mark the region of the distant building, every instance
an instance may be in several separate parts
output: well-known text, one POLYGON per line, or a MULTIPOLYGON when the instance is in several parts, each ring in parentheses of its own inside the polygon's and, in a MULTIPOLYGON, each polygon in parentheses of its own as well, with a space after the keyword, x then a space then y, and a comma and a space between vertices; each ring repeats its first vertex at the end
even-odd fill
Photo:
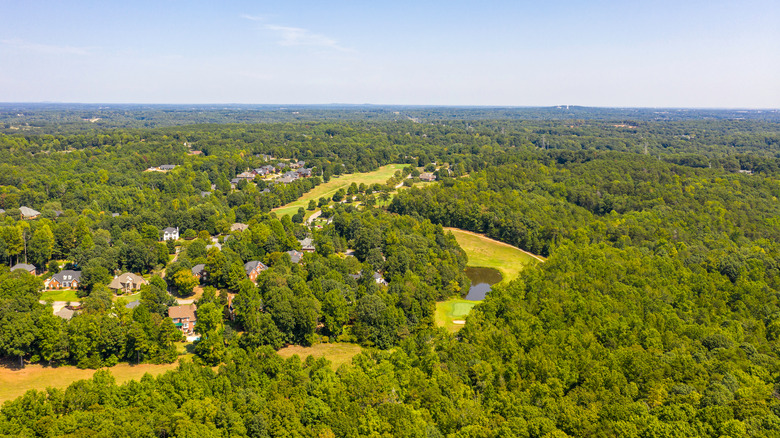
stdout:
POLYGON ((68 307, 62 307, 59 311, 55 312, 54 311, 54 315, 58 316, 66 320, 69 320, 74 316, 75 312, 74 310, 68 307))
POLYGON ((248 225, 247 224, 239 223, 235 223, 231 225, 231 232, 236 231, 244 231, 248 229, 248 225))
POLYGON ((205 268, 205 264, 196 264, 191 270, 192 274, 201 281, 206 279, 207 274, 205 268))
POLYGON ((129 273, 123 273, 123 274, 116 276, 111 282, 108 287, 113 290, 118 294, 122 294, 139 290, 141 286, 149 283, 143 278, 137 274, 129 273))
POLYGON ((255 180, 254 179, 256 175, 254 173, 250 172, 246 171, 248 172, 243 172, 236 176, 236 178, 240 180, 243 179, 249 181, 255 180))
POLYGON ((185 335, 189 335, 193 334, 197 319, 196 315, 197 313, 197 308, 195 304, 190 304, 188 305, 173 306, 168 308, 169 317, 173 320, 174 325, 182 331, 185 335))
POLYGON ((176 166, 177 165, 167 164, 165 165, 161 165, 159 166, 159 170, 164 171, 168 171, 173 170, 176 166))
POLYGON ((34 265, 23 263, 18 263, 9 269, 12 271, 21 270, 23 270, 33 275, 36 275, 36 268, 34 265))
POLYGON ((301 260, 304 254, 300 251, 295 250, 291 250, 286 252, 290 257, 291 262, 296 264, 300 263, 301 260))
POLYGON ((244 267, 246 274, 250 280, 254 282, 259 274, 261 272, 267 269, 267 266, 261 262, 257 261, 250 261, 245 263, 244 267))
POLYGON ((31 208, 25 206, 21 206, 23 207, 20 207, 20 211, 22 219, 26 219, 28 220, 37 218, 41 213, 31 208))
POLYGON ((168 227, 164 229, 163 230, 163 241, 172 240, 178 240, 179 238, 179 231, 178 227, 174 228, 172 227, 168 227))
POLYGON ((304 161, 298 161, 296 162, 291 162, 289 165, 289 167, 293 169, 297 169, 302 167, 305 165, 304 161))
POLYGON ((431 182, 436 180, 436 176, 432 173, 426 173, 428 172, 420 174, 420 180, 423 181, 431 182))
POLYGON ((308 238, 302 239, 304 240, 299 240, 300 245, 301 243, 302 251, 305 252, 314 252, 315 250, 315 246, 314 246, 312 238, 306 237, 308 238))
POLYGON ((70 288, 74 289, 78 288, 80 283, 81 271, 68 270, 64 270, 55 274, 50 278, 44 282, 46 289, 53 289, 70 288))

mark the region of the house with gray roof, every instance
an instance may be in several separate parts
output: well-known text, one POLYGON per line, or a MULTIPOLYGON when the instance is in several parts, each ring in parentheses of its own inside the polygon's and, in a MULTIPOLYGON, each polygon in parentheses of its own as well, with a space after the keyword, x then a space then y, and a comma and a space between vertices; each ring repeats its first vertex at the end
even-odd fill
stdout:
POLYGON ((33 275, 37 274, 36 273, 36 268, 34 265, 25 263, 18 263, 9 269, 12 271, 21 270, 23 270, 33 275))
POLYGON ((250 261, 245 263, 244 267, 246 274, 250 280, 254 282, 259 274, 261 272, 267 269, 266 265, 259 261, 250 261))
POLYGON ((31 208, 25 206, 21 206, 23 207, 20 207, 21 217, 24 219, 34 219, 38 217, 41 213, 31 208))
POLYGON ((300 251, 295 250, 291 250, 286 252, 290 257, 291 262, 296 264, 300 263, 301 260, 304 254, 300 251))
POLYGON ((50 278, 44 282, 46 289, 53 289, 70 288, 74 289, 78 288, 80 283, 81 271, 68 270, 64 270, 55 274, 50 278))
POLYGON ((178 240, 179 238, 179 231, 178 227, 167 227, 163 229, 163 241, 172 240, 178 240))

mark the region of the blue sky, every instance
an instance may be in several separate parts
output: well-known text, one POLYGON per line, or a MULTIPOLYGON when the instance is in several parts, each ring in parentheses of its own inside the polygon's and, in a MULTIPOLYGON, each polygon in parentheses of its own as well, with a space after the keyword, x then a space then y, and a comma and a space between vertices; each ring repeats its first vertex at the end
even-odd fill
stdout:
POLYGON ((620 2, 614 1, 405 1, 383 2, 347 1, 225 1, 169 0, 147 1, 0 1, 0 102, 193 103, 315 104, 322 103, 543 106, 563 104, 594 106, 780 108, 780 4, 777 0, 620 2))

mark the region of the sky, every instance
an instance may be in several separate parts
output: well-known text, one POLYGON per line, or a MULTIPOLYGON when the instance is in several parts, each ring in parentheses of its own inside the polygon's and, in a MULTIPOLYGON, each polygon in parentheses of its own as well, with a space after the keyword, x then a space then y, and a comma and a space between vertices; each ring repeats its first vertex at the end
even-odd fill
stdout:
POLYGON ((0 102, 325 104, 537 106, 570 105, 613 107, 780 108, 780 0, 577 1, 573 0, 457 1, 239 1, 158 0, 154 1, 72 1, 0 0, 0 102))

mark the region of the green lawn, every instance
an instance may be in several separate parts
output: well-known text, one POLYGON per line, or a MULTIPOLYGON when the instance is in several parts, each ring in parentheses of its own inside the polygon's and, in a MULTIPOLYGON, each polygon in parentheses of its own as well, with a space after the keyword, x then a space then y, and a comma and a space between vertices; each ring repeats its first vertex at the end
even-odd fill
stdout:
MULTIPOLYGON (((500 271, 503 278, 501 284, 516 278, 525 266, 545 260, 507 244, 494 240, 482 235, 455 228, 445 228, 445 230, 452 232, 458 243, 464 250, 468 257, 468 266, 494 268, 500 271)), ((443 327, 452 332, 459 330, 471 310, 478 302, 461 299, 453 299, 437 303, 435 317, 437 326, 443 327), (456 325, 455 321, 462 322, 456 325)))
MULTIPOLYGON (((377 183, 384 184, 387 180, 393 176, 395 172, 408 165, 400 164, 391 164, 382 167, 373 172, 349 174, 338 177, 332 177, 330 181, 317 186, 297 200, 284 206, 272 210, 278 215, 295 215, 300 207, 307 208, 310 199, 317 201, 320 197, 326 197, 330 199, 339 189, 344 188, 345 190, 354 182, 358 185, 362 183, 368 185, 377 183)), ((307 216, 313 212, 307 212, 307 216)))
POLYGON ((302 360, 310 355, 316 358, 323 357, 330 361, 335 370, 341 365, 351 363, 352 356, 353 357, 361 352, 361 348, 359 345, 347 343, 323 343, 308 347, 304 347, 296 345, 288 346, 279 350, 277 353, 285 359, 297 354, 302 360))
POLYGON ((544 260, 542 258, 531 254, 507 244, 473 233, 455 228, 444 228, 452 232, 459 244, 464 250, 468 257, 468 266, 479 267, 488 267, 498 269, 501 273, 503 278, 502 283, 515 279, 523 268, 529 264, 544 260))
POLYGON ((76 294, 76 290, 63 289, 65 290, 47 290, 43 292, 40 299, 44 301, 64 301, 77 302, 81 300, 76 294))
POLYGON ((435 317, 436 325, 444 328, 451 332, 455 332, 461 328, 467 316, 471 310, 479 302, 460 299, 452 299, 450 300, 436 303, 436 312, 435 317), (457 325, 456 321, 461 323, 457 325))

